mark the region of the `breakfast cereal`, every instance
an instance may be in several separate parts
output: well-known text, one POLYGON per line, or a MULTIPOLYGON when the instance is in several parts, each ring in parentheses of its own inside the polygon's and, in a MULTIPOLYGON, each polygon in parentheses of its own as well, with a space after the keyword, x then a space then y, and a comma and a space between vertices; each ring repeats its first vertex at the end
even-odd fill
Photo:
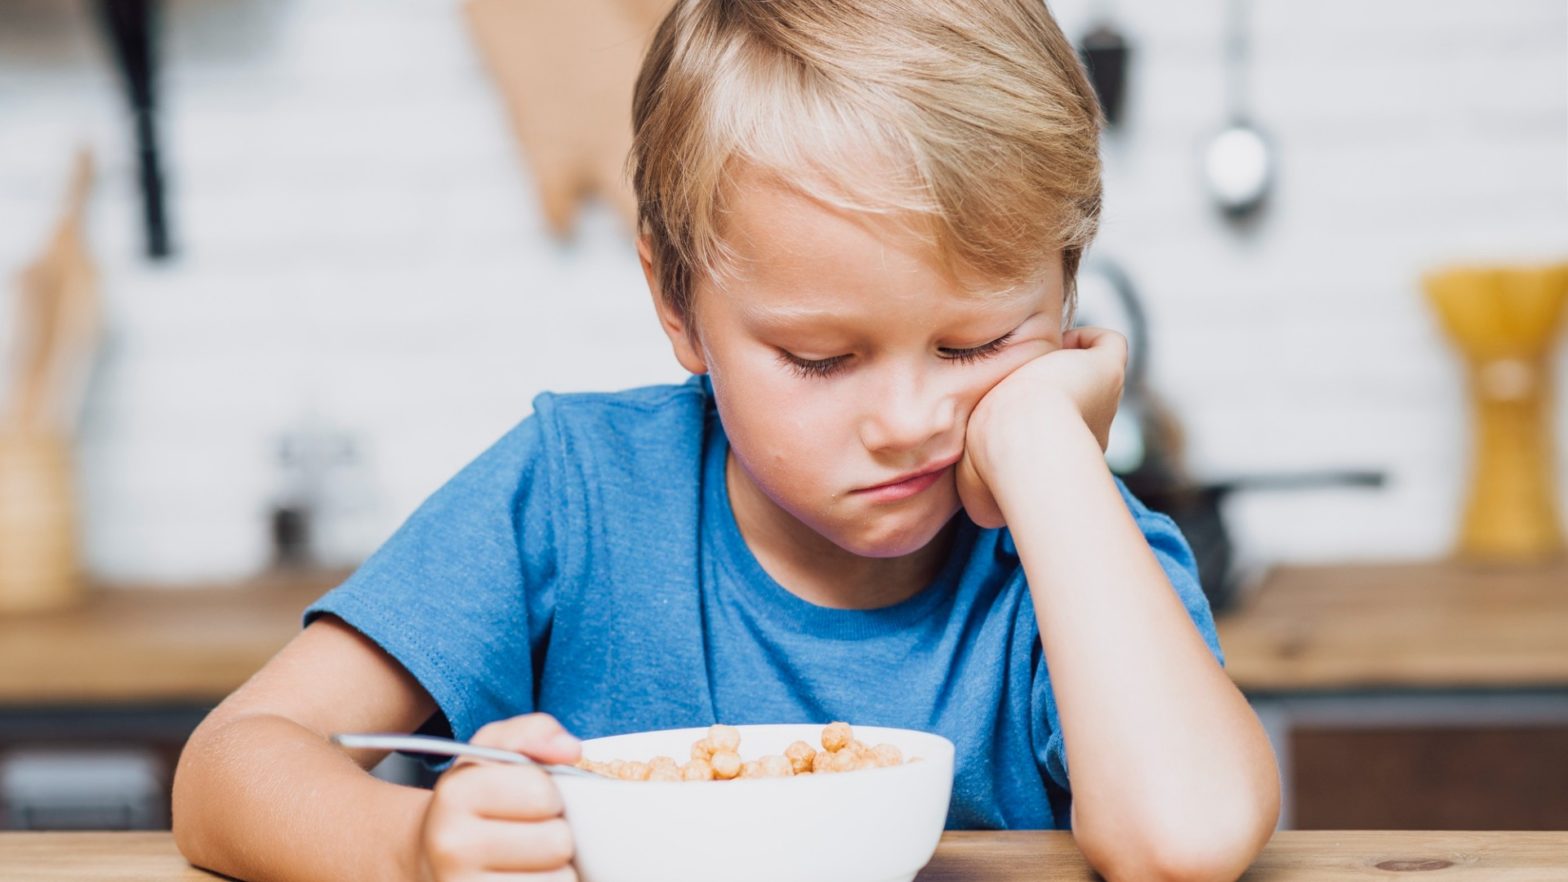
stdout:
POLYGON ((740 753, 740 731, 733 726, 715 725, 691 747, 688 763, 680 764, 671 756, 657 756, 646 762, 615 760, 599 762, 584 759, 576 763, 578 767, 612 778, 635 781, 700 781, 792 777, 815 774, 842 773, 865 769, 899 766, 906 763, 898 747, 888 744, 868 746, 855 738, 852 728, 845 722, 836 721, 823 728, 820 751, 804 741, 795 741, 781 754, 766 755, 753 760, 742 760, 740 753))

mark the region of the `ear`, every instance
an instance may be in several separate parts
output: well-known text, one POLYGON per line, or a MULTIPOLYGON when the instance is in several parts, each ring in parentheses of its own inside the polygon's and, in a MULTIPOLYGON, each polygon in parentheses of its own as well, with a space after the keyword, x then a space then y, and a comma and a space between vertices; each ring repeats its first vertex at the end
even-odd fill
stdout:
POLYGON ((687 371, 693 374, 707 373, 705 354, 687 317, 676 310, 663 297, 658 276, 652 262, 651 246, 645 234, 637 238, 637 249, 641 265, 661 327, 670 341, 676 358, 687 371))

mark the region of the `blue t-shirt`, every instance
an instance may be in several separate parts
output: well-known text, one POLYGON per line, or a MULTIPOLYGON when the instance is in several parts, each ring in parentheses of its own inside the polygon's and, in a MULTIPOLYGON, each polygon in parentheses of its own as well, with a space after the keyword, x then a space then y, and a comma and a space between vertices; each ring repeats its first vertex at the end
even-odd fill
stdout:
MULTIPOLYGON (((487 722, 535 711, 550 712, 580 737, 713 724, 849 722, 938 732, 956 745, 955 781, 948 828, 1029 829, 1068 827, 1070 791, 1060 724, 1025 576, 1008 531, 979 529, 961 513, 950 556, 933 583, 902 603, 870 611, 818 607, 791 594, 765 572, 737 530, 724 478, 727 443, 706 380, 686 383, 607 394, 540 395, 526 418, 428 499, 352 576, 305 611, 306 624, 325 613, 336 615, 387 651, 423 685, 440 710, 421 730, 466 739, 487 722)), ((1147 509, 1119 484, 1125 500, 1200 634, 1224 663, 1190 549, 1170 518, 1147 509)))

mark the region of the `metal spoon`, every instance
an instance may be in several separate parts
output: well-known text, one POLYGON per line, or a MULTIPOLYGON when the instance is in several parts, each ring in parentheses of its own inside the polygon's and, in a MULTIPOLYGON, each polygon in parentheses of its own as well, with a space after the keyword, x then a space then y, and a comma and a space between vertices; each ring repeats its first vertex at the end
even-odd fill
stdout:
POLYGON ((1252 122, 1249 110, 1248 82, 1250 59, 1250 39, 1247 15, 1250 0, 1230 0, 1227 17, 1227 99, 1229 120, 1226 126, 1210 140, 1203 157, 1204 174, 1211 196, 1229 221, 1244 225, 1258 214, 1273 187, 1275 161, 1273 147, 1267 135, 1252 122))
POLYGON ((505 763, 536 766, 550 774, 569 775, 604 780, 605 776, 569 765, 539 762, 519 752, 481 746, 443 737, 389 733, 336 733, 330 736, 331 742, 345 748, 402 751, 402 752, 454 757, 465 756, 505 763))

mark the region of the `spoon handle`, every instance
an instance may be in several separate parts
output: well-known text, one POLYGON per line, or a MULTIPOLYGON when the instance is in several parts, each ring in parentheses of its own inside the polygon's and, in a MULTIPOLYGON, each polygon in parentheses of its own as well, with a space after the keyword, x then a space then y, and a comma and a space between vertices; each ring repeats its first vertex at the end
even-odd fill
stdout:
POLYGON ((521 753, 508 750, 487 747, 435 736, 388 733, 336 733, 329 738, 333 743, 345 748, 387 750, 452 757, 465 756, 511 764, 534 765, 552 774, 566 774, 591 777, 603 777, 574 766, 539 762, 521 753))

